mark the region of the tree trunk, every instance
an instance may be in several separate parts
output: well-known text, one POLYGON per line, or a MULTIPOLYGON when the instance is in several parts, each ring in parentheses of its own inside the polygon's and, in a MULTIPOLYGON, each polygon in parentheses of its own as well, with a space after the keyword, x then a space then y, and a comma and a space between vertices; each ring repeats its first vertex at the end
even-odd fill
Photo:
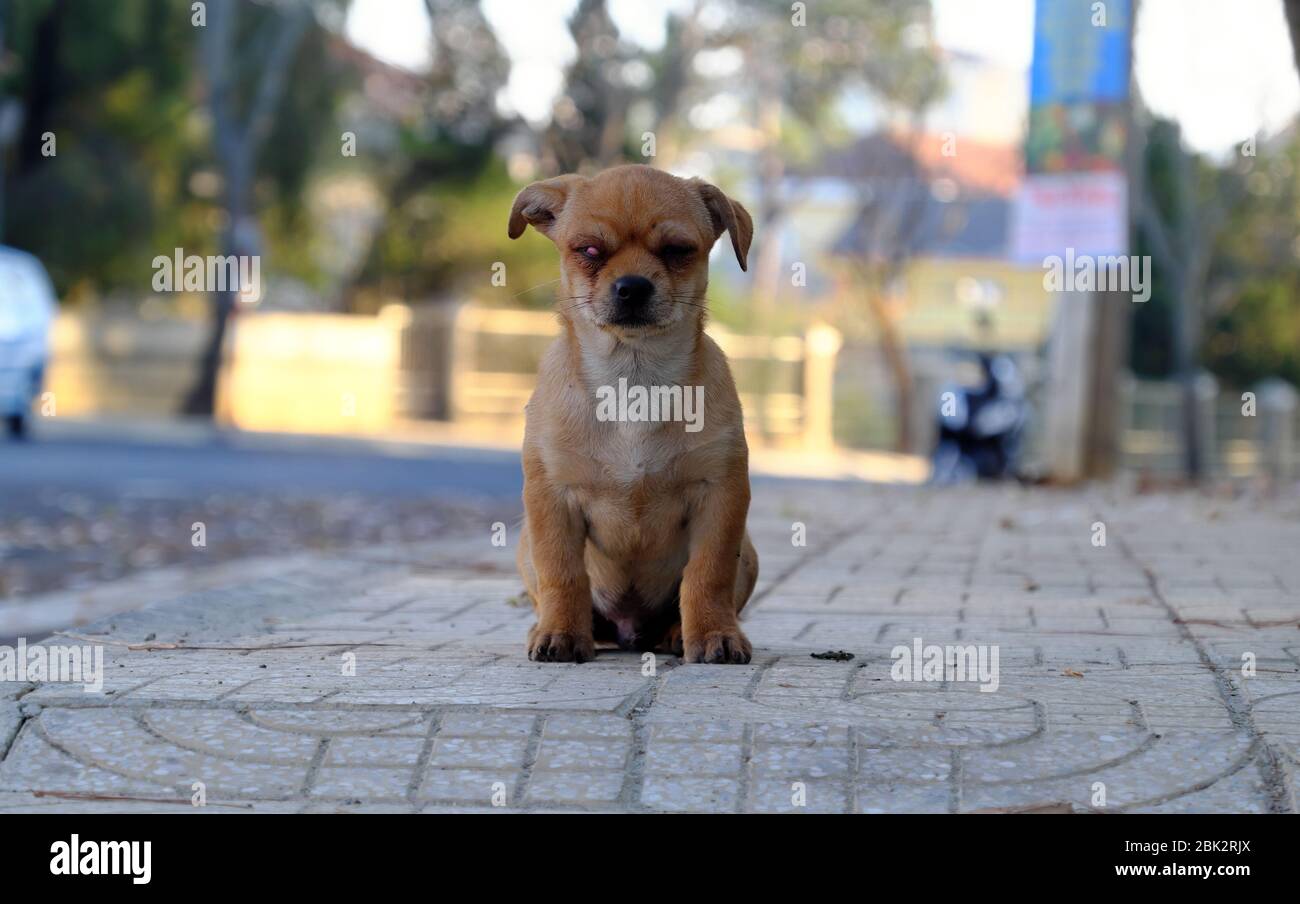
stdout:
MULTIPOLYGON (((763 144, 759 161, 761 194, 755 231, 756 244, 753 256, 753 289, 754 319, 758 332, 765 335, 771 332, 774 311, 782 277, 781 262, 780 227, 784 212, 783 184, 785 169, 780 145, 782 105, 781 88, 776 52, 762 54, 764 59, 751 59, 750 66, 757 69, 760 85, 757 118, 763 144)), ((771 388, 771 373, 769 362, 762 362, 758 369, 761 403, 755 417, 760 434, 766 435, 768 422, 766 402, 771 388)))
POLYGON ((1092 351, 1093 369, 1086 413, 1087 434, 1083 469, 1086 478, 1107 479, 1120 467, 1122 445, 1121 388, 1127 352, 1132 301, 1129 293, 1097 292, 1095 299, 1096 320, 1092 351))
POLYGON ((234 307, 234 292, 214 292, 210 304, 211 318, 207 343, 200 359, 196 381, 188 393, 182 405, 182 413, 189 416, 210 417, 215 415, 218 377, 221 369, 224 345, 230 314, 234 307))
MULTIPOLYGON (((760 93, 758 120, 763 143, 759 161, 761 197, 758 205, 757 240, 754 273, 755 317, 762 331, 769 328, 781 279, 780 240, 779 228, 784 208, 782 193, 784 174, 784 163, 781 151, 781 102, 779 81, 774 85, 770 76, 765 76, 765 89, 760 93)), ((772 70, 776 64, 769 63, 763 68, 772 70)))
POLYGON ((16 155, 18 163, 15 179, 49 162, 42 154, 42 135, 50 130, 50 116, 59 98, 60 88, 60 59, 63 48, 63 23, 66 12, 66 0, 58 0, 38 22, 35 28, 31 84, 26 93, 27 106, 24 112, 25 119, 16 155))
MULTIPOLYGON (((225 183, 227 226, 222 239, 222 255, 241 257, 261 254, 253 213, 252 187, 258 151, 272 128, 274 114, 283 91, 285 77, 312 13, 306 2, 279 19, 270 51, 264 55, 258 85, 245 123, 241 126, 233 113, 233 95, 237 74, 230 71, 234 62, 233 43, 237 0, 210 0, 201 48, 208 81, 208 104, 212 115, 214 152, 225 183)), ((211 325, 206 346, 200 359, 195 382, 182 404, 183 414, 210 417, 215 413, 218 381, 229 319, 235 309, 237 288, 228 286, 223 292, 211 287, 211 325)))
MULTIPOLYGON (((0 135, 0 245, 4 240, 4 209, 5 187, 5 169, 4 165, 8 142, 4 135, 0 135)), ((5 54, 4 45, 6 7, 4 1, 0 0, 0 63, 4 61, 5 54)), ((4 115, 5 98, 0 94, 0 118, 4 115)))
POLYGON ((896 432, 895 451, 906 454, 913 451, 913 437, 914 385, 905 345, 896 321, 889 312, 884 292, 868 286, 868 305, 878 330, 878 348, 889 371, 894 398, 896 432))
MULTIPOLYGON (((191 416, 211 418, 215 415, 219 377, 224 356, 224 346, 231 316, 235 309, 237 295, 234 287, 228 286, 226 290, 211 292, 209 333, 204 351, 200 359, 195 382, 182 404, 182 413, 191 416)), ((238 257, 256 250, 248 248, 245 240, 241 240, 241 233, 248 219, 248 206, 246 198, 236 200, 235 194, 244 192, 241 179, 237 176, 233 179, 228 176, 228 184, 232 186, 231 199, 226 206, 231 219, 223 235, 222 255, 238 257)))
POLYGON ((1300 72, 1300 0, 1284 0, 1286 14, 1296 66, 1300 72))

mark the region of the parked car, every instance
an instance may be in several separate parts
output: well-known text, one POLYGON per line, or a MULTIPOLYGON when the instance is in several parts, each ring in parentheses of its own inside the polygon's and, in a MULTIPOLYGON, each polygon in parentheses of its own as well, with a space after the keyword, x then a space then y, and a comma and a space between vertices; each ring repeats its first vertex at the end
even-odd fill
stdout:
POLYGON ((41 391, 49 353, 49 333, 58 304, 53 286, 42 264, 34 256, 10 247, 0 246, 0 416, 10 437, 20 438, 26 434, 33 402, 41 391))

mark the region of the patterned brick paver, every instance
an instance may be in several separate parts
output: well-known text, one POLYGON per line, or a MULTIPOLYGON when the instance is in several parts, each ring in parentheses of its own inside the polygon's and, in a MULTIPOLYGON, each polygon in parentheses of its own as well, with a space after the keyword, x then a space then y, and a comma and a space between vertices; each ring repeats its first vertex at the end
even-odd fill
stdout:
POLYGON ((750 525, 762 559, 762 578, 746 622, 756 655, 749 666, 686 666, 671 658, 608 652, 582 666, 529 663, 521 650, 532 611, 507 602, 519 592, 511 549, 491 546, 491 527, 455 541, 286 560, 282 572, 266 571, 72 632, 106 645, 104 693, 66 684, 0 684, 0 810, 190 810, 195 782, 203 783, 208 810, 321 811, 505 809, 812 812, 961 811, 1052 806, 1085 810, 1296 812, 1300 745, 1300 503, 998 489, 961 490, 785 485, 758 489, 750 525), (997 690, 969 680, 895 681, 892 650, 917 643, 997 648, 997 690), (811 652, 851 651, 851 661, 817 660, 811 652), (794 522, 806 525, 807 546, 793 546, 794 522))

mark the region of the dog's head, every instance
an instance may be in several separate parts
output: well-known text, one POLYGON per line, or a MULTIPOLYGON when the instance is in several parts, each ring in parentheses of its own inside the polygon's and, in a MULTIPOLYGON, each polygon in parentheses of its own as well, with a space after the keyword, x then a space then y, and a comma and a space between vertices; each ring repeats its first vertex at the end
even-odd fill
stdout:
POLYGON ((654 332, 687 320, 698 321, 704 312, 710 248, 727 231, 740 266, 745 270, 753 228, 749 212, 714 186, 697 179, 682 179, 641 164, 616 167, 589 178, 570 174, 528 185, 515 199, 509 221, 509 238, 518 238, 529 224, 552 240, 560 251, 562 271, 560 309, 604 329, 623 335, 654 332))

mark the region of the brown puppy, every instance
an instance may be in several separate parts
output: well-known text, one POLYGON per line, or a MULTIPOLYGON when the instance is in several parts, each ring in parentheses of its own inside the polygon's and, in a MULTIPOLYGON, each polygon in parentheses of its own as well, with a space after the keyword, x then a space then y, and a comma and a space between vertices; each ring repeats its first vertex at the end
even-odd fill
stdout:
POLYGON ((590 178, 568 175, 532 184, 518 194, 510 214, 508 236, 518 238, 529 224, 552 240, 562 255, 558 310, 564 332, 545 354, 527 412, 523 457, 525 514, 517 562, 538 618, 527 639, 528 658, 539 661, 584 661, 592 658, 596 639, 627 649, 673 651, 689 662, 748 663, 752 650, 737 621, 757 579, 757 555, 744 527, 749 503, 748 454, 738 397, 724 354, 704 332, 709 250, 725 230, 743 270, 753 232, 748 211, 710 184, 634 165, 617 167, 590 178), (683 401, 676 420, 663 417, 672 404, 658 404, 659 420, 638 419, 632 402, 623 420, 610 414, 614 394, 630 401, 639 388, 683 401))

